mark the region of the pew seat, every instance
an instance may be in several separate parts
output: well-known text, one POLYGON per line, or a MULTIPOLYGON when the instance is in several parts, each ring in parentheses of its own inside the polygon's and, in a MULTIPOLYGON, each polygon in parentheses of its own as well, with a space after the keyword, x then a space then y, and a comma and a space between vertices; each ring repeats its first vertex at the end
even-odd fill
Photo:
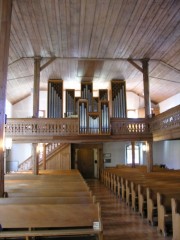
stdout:
POLYGON ((0 238, 14 238, 23 237, 28 240, 32 237, 40 237, 65 236, 89 236, 87 235, 96 236, 98 240, 103 240, 103 233, 99 203, 92 203, 88 204, 24 204, 6 204, 0 205, 0 221, 1 225, 0 238))

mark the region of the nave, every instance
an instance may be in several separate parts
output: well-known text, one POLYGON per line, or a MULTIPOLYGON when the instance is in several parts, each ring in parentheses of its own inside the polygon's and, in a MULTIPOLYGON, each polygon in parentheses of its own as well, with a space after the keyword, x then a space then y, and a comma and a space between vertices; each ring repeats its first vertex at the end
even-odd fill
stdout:
POLYGON ((101 209, 103 228, 103 232, 104 240, 171 240, 173 237, 164 237, 157 233, 156 227, 153 227, 148 224, 146 219, 144 219, 136 212, 130 209, 130 207, 126 206, 125 202, 123 202, 119 199, 108 189, 101 183, 97 180, 90 179, 92 180, 87 180, 87 182, 94 195, 96 196, 97 201, 99 201, 101 205, 101 209))

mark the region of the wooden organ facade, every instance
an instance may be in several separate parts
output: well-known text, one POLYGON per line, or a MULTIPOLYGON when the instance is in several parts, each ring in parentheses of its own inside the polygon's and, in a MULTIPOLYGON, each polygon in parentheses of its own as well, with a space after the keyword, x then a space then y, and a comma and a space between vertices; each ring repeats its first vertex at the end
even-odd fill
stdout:
POLYGON ((126 118, 126 102, 125 81, 121 80, 112 80, 111 85, 111 99, 109 103, 108 89, 99 89, 99 96, 94 98, 93 93, 93 82, 82 82, 81 85, 80 97, 75 97, 75 89, 69 89, 63 90, 63 80, 49 80, 48 85, 48 118, 63 118, 63 99, 65 99, 65 110, 64 117, 70 118, 73 117, 77 117, 79 122, 79 134, 110 134, 110 115, 114 118, 126 118), (65 92, 65 98, 63 98, 63 92, 65 92))

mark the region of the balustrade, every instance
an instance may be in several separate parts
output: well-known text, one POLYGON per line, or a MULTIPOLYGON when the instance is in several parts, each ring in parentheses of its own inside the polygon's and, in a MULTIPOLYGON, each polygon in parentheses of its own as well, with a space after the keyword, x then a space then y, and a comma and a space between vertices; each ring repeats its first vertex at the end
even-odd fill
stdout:
MULTIPOLYGON (((30 137, 43 137, 50 138, 58 136, 59 137, 63 136, 68 137, 80 137, 79 132, 79 118, 62 118, 58 119, 36 118, 29 119, 31 118, 18 118, 16 119, 7 119, 7 122, 5 126, 5 131, 6 137, 18 138, 23 136, 27 138, 30 137)), ((132 134, 133 137, 146 136, 147 134, 148 138, 150 135, 158 130, 162 131, 166 130, 180 127, 180 105, 174 108, 156 116, 151 119, 139 118, 141 119, 123 118, 110 118, 110 125, 109 134, 121 138, 122 135, 127 135, 130 139, 132 134)), ((91 134, 90 129, 86 129, 87 134, 91 134)), ((98 131, 96 135, 103 135, 103 133, 98 133, 98 131)))
POLYGON ((180 105, 177 106, 158 115, 152 119, 151 124, 151 130, 152 132, 157 131, 169 130, 173 128, 177 128, 180 127, 180 105))

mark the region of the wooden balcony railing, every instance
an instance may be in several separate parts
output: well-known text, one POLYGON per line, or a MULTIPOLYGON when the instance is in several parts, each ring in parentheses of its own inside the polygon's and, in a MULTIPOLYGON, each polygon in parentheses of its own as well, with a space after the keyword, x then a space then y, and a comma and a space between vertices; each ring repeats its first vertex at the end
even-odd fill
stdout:
POLYGON ((87 134, 79 134, 79 125, 78 118, 62 118, 58 119, 48 118, 15 118, 8 119, 5 128, 5 133, 7 137, 11 137, 14 139, 20 139, 24 138, 28 139, 46 139, 48 143, 51 138, 52 141, 67 138, 71 139, 79 138, 91 135, 101 136, 106 137, 113 140, 113 136, 116 140, 119 136, 119 139, 125 139, 133 137, 133 139, 141 137, 145 139, 151 137, 157 131, 162 131, 162 135, 165 130, 172 129, 179 129, 180 125, 180 105, 174 108, 156 116, 150 119, 140 118, 141 119, 120 118, 110 118, 110 127, 105 134, 99 134, 93 131, 92 135, 88 128, 86 131, 87 134))
POLYGON ((6 136, 10 136, 14 137, 19 136, 27 136, 25 137, 32 136, 76 136, 78 133, 78 119, 62 118, 58 119, 52 118, 15 118, 17 119, 12 118, 7 120, 6 129, 5 127, 6 136))
POLYGON ((151 120, 151 131, 153 132, 158 131, 171 130, 169 129, 179 128, 180 126, 180 105, 177 106, 166 111, 158 115, 151 120))

